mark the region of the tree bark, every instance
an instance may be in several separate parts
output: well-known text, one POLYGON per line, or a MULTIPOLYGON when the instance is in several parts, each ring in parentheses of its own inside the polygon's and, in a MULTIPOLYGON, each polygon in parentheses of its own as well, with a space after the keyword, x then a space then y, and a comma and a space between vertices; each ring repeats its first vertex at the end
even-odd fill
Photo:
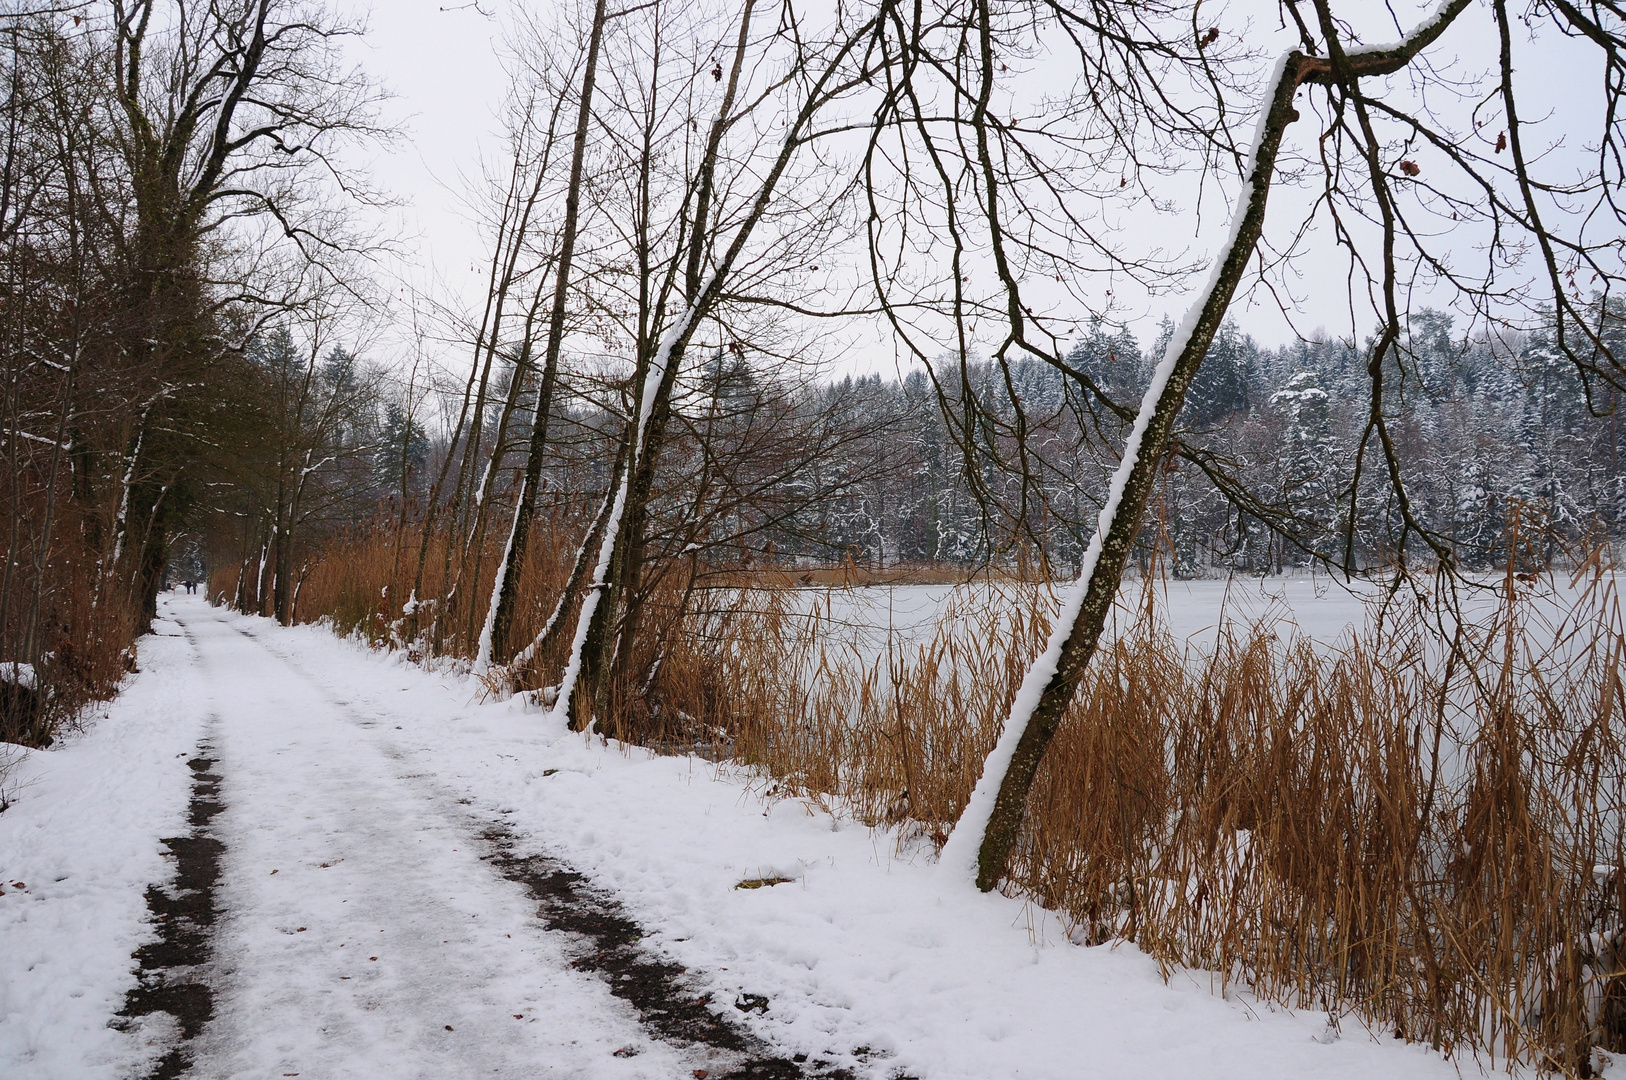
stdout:
MULTIPOLYGON (((1027 798, 1040 763, 1098 645, 1188 389, 1224 317, 1261 234, 1274 164, 1287 126, 1299 116, 1292 100, 1303 83, 1330 84, 1338 78, 1328 60, 1294 50, 1281 56, 1265 94, 1245 182, 1233 214, 1232 229, 1205 286, 1170 343, 1146 393, 1076 583, 1068 592, 1048 646, 1027 672, 998 743, 986 761, 981 779, 942 853, 942 863, 974 871, 978 889, 991 891, 1002 877, 1025 816, 1027 798)), ((1387 74, 1403 67, 1468 5, 1468 0, 1448 0, 1399 46, 1350 53, 1348 66, 1354 75, 1387 74)))
POLYGON ((596 0, 583 73, 566 204, 543 369, 529 443, 527 461, 518 497, 511 531, 493 589, 492 603, 476 661, 478 667, 505 662, 511 655, 510 635, 520 576, 528 551, 534 509, 563 340, 570 277, 578 229, 580 197, 597 64, 606 16, 606 0, 596 0))

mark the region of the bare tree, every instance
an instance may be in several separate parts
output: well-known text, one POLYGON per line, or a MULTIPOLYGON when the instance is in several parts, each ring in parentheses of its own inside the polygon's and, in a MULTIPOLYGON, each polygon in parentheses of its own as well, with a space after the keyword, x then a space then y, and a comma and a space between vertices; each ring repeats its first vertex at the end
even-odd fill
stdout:
POLYGON ((595 0, 577 97, 578 107, 565 200, 564 219, 560 227, 543 360, 523 474, 515 500, 513 522, 493 587, 491 603, 476 655, 476 667, 481 670, 493 660, 504 663, 512 653, 510 638, 520 570, 529 549, 532 521, 563 348, 571 276, 580 222, 580 207, 597 69, 606 20, 606 0, 595 0))
MULTIPOLYGON (((866 83, 876 21, 872 18, 850 26, 839 23, 827 41, 803 39, 795 9, 785 5, 779 12, 779 29, 766 40, 787 50, 776 75, 755 89, 747 62, 760 70, 769 57, 755 57, 755 5, 748 0, 739 14, 735 39, 712 65, 712 77, 724 89, 682 196, 677 242, 646 329, 633 378, 633 410, 622 449, 628 463, 612 500, 591 579, 585 589, 571 656, 561 682, 557 710, 568 712, 576 696, 577 722, 606 704, 601 697, 616 682, 604 679, 609 663, 630 663, 631 643, 637 635, 651 496, 672 417, 672 395, 688 345, 756 257, 751 248, 758 227, 775 217, 769 211, 784 179, 818 135, 815 125, 830 105, 866 83), (782 120, 776 147, 734 163, 725 156, 726 147, 777 93, 782 120), (669 297, 676 314, 664 317, 669 297)), ((747 147, 762 145, 747 133, 747 147)))
MULTIPOLYGON (((1494 138, 1454 130, 1427 106, 1427 94, 1399 95, 1384 78, 1408 71, 1424 86, 1447 86, 1425 54, 1471 7, 1465 0, 1447 0, 1393 45, 1364 45, 1335 13, 1331 0, 1285 1, 1282 10, 1302 40, 1277 59, 1255 105, 1256 126, 1249 153, 1239 160, 1242 187, 1234 202, 1231 229, 1184 322, 1176 329, 1142 399, 1076 585, 1067 590, 1051 639, 1028 673, 979 784, 943 855, 949 865, 974 869, 979 888, 992 889, 1001 877, 1022 821, 1026 796, 1044 752, 1097 644, 1166 455, 1177 452, 1204 470, 1230 496, 1258 511, 1262 502, 1212 456, 1182 445, 1175 428, 1185 396, 1258 249, 1284 135, 1301 113, 1297 98, 1310 89, 1323 126, 1316 157, 1325 181, 1322 205, 1367 292, 1379 331, 1369 346, 1370 412, 1355 455, 1355 475, 1347 491, 1345 569, 1353 570, 1354 501, 1362 494, 1367 455, 1375 456, 1398 514, 1397 569, 1406 571, 1407 536, 1419 538, 1448 590, 1454 580, 1451 548, 1413 513, 1385 396, 1385 373, 1406 370, 1404 276, 1426 275, 1450 285, 1480 315, 1503 320, 1534 311, 1533 298, 1543 291, 1573 332, 1564 351, 1583 380, 1615 386, 1620 369, 1606 338, 1606 303, 1580 300, 1564 270, 1596 274, 1604 298, 1621 271, 1613 251, 1621 221, 1606 180, 1619 134, 1616 116, 1619 13, 1605 5, 1535 4, 1525 14, 1526 25, 1541 23, 1601 47, 1606 74, 1603 176, 1568 182, 1538 179, 1519 150, 1511 19, 1505 2, 1490 5, 1491 24, 1501 44, 1487 101, 1507 124, 1494 138), (1486 266, 1477 277, 1464 273, 1418 216, 1476 222, 1491 238, 1486 266), (1456 181, 1421 182, 1415 147, 1430 146, 1456 181), (1516 269, 1521 244, 1538 253, 1539 274, 1516 269), (1494 161, 1505 148, 1514 150, 1505 168, 1494 161)), ((1003 274, 1008 341, 1020 343, 1027 309, 1020 301, 1020 282, 1003 274)), ((1085 12, 1048 7, 1063 22, 1095 16, 1094 26, 1109 25, 1119 6, 1096 4, 1085 12)), ((1016 229, 993 221, 992 181, 983 195, 995 248, 1016 229)), ((1221 30, 1192 24, 1199 54, 1221 37, 1221 30)), ((1266 510, 1260 517, 1288 535, 1296 520, 1290 506, 1274 521, 1266 510)), ((1286 254, 1302 249, 1311 231, 1300 226, 1286 254)), ((996 123, 968 119, 975 140, 996 123)), ((982 71, 994 63, 985 47, 982 71)))
POLYGON ((117 545, 135 559, 133 578, 147 619, 153 612, 171 529, 179 519, 189 447, 186 430, 196 422, 197 387, 206 384, 208 367, 223 351, 212 316, 224 304, 237 301, 285 306, 300 298, 284 294, 264 295, 262 282, 240 277, 232 288, 212 280, 207 246, 229 245, 248 253, 254 239, 291 244, 297 258, 321 265, 356 247, 342 229, 326 178, 345 176, 334 155, 340 146, 358 136, 381 136, 371 121, 374 92, 360 74, 338 75, 338 42, 357 29, 322 13, 275 0, 214 0, 194 7, 155 0, 114 0, 107 23, 89 20, 86 47, 106 50, 113 116, 112 135, 129 189, 133 222, 123 255, 129 280, 122 323, 129 366, 146 373, 139 393, 153 401, 132 433, 130 513, 124 516, 117 545), (139 530, 141 544, 124 544, 125 537, 139 530))

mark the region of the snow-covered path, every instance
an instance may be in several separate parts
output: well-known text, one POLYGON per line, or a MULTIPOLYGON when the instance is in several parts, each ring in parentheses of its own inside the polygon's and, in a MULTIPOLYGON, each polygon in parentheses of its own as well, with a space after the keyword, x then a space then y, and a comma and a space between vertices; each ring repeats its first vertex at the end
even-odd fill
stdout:
POLYGON ((219 904, 225 913, 216 939, 216 1016, 196 1048, 196 1075, 225 1078, 290 1075, 326 1077, 671 1076, 687 1073, 675 1050, 647 1039, 632 1015, 597 978, 571 970, 565 941, 542 930, 533 900, 484 861, 479 822, 431 777, 411 766, 387 710, 339 697, 261 640, 243 621, 197 604, 177 620, 195 645, 213 719, 210 732, 225 809, 213 825, 226 850, 219 904), (613 1056, 630 1045, 645 1051, 634 1056, 613 1056))
POLYGON ((838 1069, 863 1080, 1168 1076, 1204 1080, 1388 1077, 1442 1080, 1460 1075, 1450 1062, 1344 1019, 1339 1036, 1324 1017, 1216 995, 1207 972, 1175 972, 1169 982, 1133 947, 1075 947, 1056 917, 1019 900, 979 894, 945 878, 921 851, 800 800, 762 798, 761 782, 742 770, 618 747, 564 731, 521 702, 484 703, 474 681, 433 674, 310 627, 288 629, 210 608, 195 597, 166 597, 158 634, 141 642, 142 673, 83 735, 26 759, 13 774, 17 803, 0 816, 0 878, 27 880, 28 890, 0 889, 0 1075, 10 1080, 98 1080, 140 1076, 175 1040, 159 1016, 117 1032, 107 1026, 137 978, 131 953, 157 935, 142 893, 168 880, 161 839, 187 831, 188 758, 206 744, 223 809, 203 826, 223 843, 212 957, 200 973, 214 993, 214 1015, 190 1046, 197 1078, 593 1077, 788 1076, 802 1070, 741 1073, 739 1057, 652 1036, 662 1023, 608 990, 623 975, 575 936, 548 929, 552 918, 511 869, 529 856, 557 858, 615 897, 644 935, 637 949, 666 963, 704 1024, 725 1019, 820 1076, 838 1069), (787 879, 778 886, 739 888, 762 878, 787 879))

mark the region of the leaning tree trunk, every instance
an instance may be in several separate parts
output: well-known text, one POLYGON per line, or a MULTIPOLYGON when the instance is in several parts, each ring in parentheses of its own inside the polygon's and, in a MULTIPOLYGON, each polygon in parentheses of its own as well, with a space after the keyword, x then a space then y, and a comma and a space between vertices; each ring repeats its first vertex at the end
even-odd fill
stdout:
POLYGON ((566 202, 544 362, 530 438, 527 461, 502 562, 496 574, 488 616, 479 643, 476 667, 482 670, 494 660, 505 663, 513 651, 509 641, 520 576, 527 554, 531 527, 562 348, 570 277, 577 235, 581 191, 598 57, 606 15, 606 0, 597 0, 584 67, 566 202))
POLYGON ((508 662, 511 680, 517 685, 535 659, 546 654, 563 631, 569 607, 580 593, 588 570, 617 499, 626 455, 618 452, 608 487, 590 526, 578 547, 570 573, 551 614, 535 637, 508 662))
POLYGON ((994 750, 987 757, 980 780, 942 852, 941 862, 956 872, 974 872, 978 889, 990 891, 1002 877, 1025 815, 1027 797, 1044 754, 1098 644, 1187 391, 1225 315, 1261 233, 1274 164, 1287 125, 1299 117, 1292 101, 1303 83, 1331 84, 1400 70, 1468 5, 1469 0, 1447 0, 1399 45, 1349 53, 1338 71, 1330 61, 1291 50, 1279 59, 1264 97, 1244 185, 1237 199, 1229 233, 1206 284, 1169 343, 1147 389, 1075 585, 1068 590, 1046 648, 1028 670, 994 750))

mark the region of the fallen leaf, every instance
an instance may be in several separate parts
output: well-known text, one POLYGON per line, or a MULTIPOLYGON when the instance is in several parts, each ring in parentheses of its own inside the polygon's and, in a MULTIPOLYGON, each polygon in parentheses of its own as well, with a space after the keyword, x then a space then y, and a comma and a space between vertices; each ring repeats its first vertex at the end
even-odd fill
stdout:
POLYGON ((278 873, 278 869, 273 869, 269 874, 274 875, 278 873))
POLYGON ((368 958, 371 961, 377 961, 379 957, 375 956, 372 956, 368 958))
POLYGON ((445 1030, 450 1032, 455 1029, 450 1025, 445 1025, 445 1030))
POLYGON ((523 1014, 512 1014, 514 1019, 518 1020, 523 1019, 523 1014))

